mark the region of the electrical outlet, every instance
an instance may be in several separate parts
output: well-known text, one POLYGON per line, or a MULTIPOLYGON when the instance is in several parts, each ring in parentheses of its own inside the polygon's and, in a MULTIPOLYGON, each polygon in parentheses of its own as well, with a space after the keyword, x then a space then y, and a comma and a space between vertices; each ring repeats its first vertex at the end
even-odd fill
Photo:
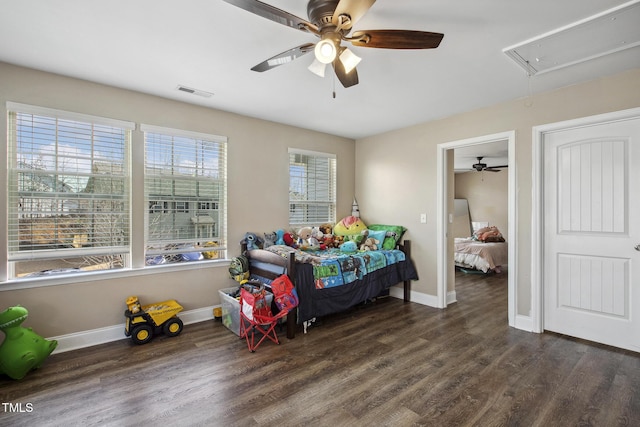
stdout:
POLYGON ((424 224, 428 223, 427 222, 427 215, 426 213, 422 213, 421 215, 420 213, 420 222, 424 224))

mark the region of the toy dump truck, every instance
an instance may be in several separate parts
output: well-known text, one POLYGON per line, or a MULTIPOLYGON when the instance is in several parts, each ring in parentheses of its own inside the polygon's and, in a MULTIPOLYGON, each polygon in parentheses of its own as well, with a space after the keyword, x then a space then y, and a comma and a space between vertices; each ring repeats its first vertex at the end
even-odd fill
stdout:
POLYGON ((144 344, 150 341, 154 335, 162 333, 167 336, 171 337, 179 335, 183 328, 183 322, 176 316, 183 308, 179 303, 174 300, 170 300, 142 306, 136 296, 131 296, 126 301, 128 308, 124 313, 126 320, 125 331, 125 335, 130 337, 137 344, 144 344))

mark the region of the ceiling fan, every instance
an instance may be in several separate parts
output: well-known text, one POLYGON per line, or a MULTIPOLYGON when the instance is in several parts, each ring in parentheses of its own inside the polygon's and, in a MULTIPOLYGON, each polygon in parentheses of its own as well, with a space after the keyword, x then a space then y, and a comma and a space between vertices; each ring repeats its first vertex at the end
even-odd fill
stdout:
POLYGON ((477 157, 478 162, 472 165, 472 168, 477 171, 501 172, 501 168, 507 168, 508 166, 509 165, 492 166, 488 167, 486 163, 482 163, 482 161, 483 157, 477 157))
POLYGON ((358 75, 355 67, 362 60, 346 47, 341 45, 342 40, 356 46, 361 47, 395 49, 429 49, 438 47, 444 35, 440 33, 406 30, 365 30, 355 31, 349 35, 354 25, 369 9, 376 0, 309 0, 307 7, 308 21, 257 0, 223 0, 226 2, 260 16, 301 31, 310 33, 321 39, 316 43, 306 43, 283 52, 268 59, 253 67, 253 71, 262 72, 290 62, 314 50, 315 59, 308 69, 319 76, 324 77, 326 65, 331 63, 338 78, 345 88, 358 84, 358 75))

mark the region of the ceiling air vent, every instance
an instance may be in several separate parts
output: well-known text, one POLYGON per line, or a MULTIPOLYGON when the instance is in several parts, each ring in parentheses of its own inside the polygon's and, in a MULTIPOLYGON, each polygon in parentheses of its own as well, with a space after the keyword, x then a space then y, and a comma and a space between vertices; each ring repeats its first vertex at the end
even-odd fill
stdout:
POLYGON ((187 87, 182 85, 178 85, 177 88, 180 92, 181 91, 199 96, 208 98, 212 96, 214 94, 212 93, 200 90, 187 87))
POLYGON ((640 0, 634 0, 616 7, 544 34, 510 47, 503 49, 504 53, 525 69, 529 75, 540 74, 566 67, 640 45, 640 0))

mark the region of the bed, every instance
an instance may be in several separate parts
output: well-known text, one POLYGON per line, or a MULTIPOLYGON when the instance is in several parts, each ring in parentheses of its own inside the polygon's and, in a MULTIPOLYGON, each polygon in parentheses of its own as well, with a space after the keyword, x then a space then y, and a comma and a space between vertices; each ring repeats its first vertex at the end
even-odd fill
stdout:
POLYGON ((282 274, 287 274, 294 284, 299 298, 298 309, 287 316, 287 337, 293 339, 298 325, 316 318, 343 311, 358 304, 377 297, 393 286, 402 282, 404 286, 404 301, 409 302, 411 281, 418 279, 417 272, 411 259, 410 240, 405 240, 397 245, 397 249, 337 254, 338 250, 309 253, 286 246, 275 245, 265 249, 246 250, 246 246, 242 246, 242 252, 248 258, 251 277, 267 283, 282 274))
POLYGON ((500 272, 500 267, 506 265, 508 261, 508 246, 506 241, 498 242, 489 242, 479 241, 471 237, 467 238, 454 238, 455 245, 454 254, 455 265, 464 269, 480 270, 484 273, 491 271, 500 272))

